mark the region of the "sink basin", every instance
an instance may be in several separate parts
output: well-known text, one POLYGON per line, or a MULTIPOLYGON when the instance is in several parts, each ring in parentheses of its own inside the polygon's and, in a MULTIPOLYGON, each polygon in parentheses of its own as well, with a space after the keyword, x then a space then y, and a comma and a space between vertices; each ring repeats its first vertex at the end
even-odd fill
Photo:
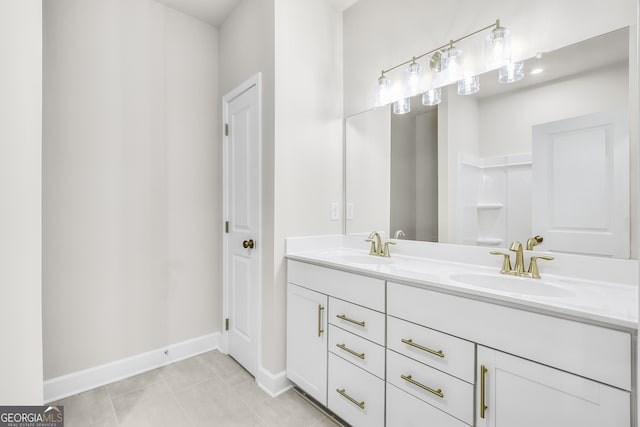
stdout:
POLYGON ((337 254, 327 257, 330 259, 339 262, 351 263, 360 264, 370 264, 374 265, 385 264, 389 264, 394 261, 390 258, 383 257, 361 254, 337 254))
POLYGON ((369 255, 368 252, 357 253, 346 251, 338 251, 336 252, 326 252, 320 255, 321 257, 326 259, 329 261, 345 263, 373 265, 388 264, 394 263, 392 258, 381 257, 369 255))
POLYGON ((451 280, 465 285, 517 295, 523 295, 549 297, 568 297, 575 296, 573 292, 561 286, 544 281, 540 279, 535 279, 497 274, 469 273, 454 273, 449 276, 451 280))

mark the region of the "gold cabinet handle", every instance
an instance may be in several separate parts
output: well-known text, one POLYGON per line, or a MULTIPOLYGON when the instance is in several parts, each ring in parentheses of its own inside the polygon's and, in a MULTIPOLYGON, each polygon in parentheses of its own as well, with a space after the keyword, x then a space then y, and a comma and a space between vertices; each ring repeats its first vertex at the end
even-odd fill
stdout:
POLYGON ((324 329, 322 329, 322 313, 324 309, 325 308, 321 305, 318 305, 318 336, 319 338, 324 331, 324 329))
POLYGON ((357 353, 357 352, 346 347, 346 344, 336 344, 337 347, 363 360, 365 359, 365 353, 357 353))
POLYGON ((423 346, 415 343, 410 339, 401 339, 401 342, 424 351, 442 358, 446 357, 445 356, 442 350, 440 350, 436 351, 423 346))
POLYGON ((249 240, 247 240, 243 241, 243 247, 246 249, 253 249, 255 245, 255 242, 251 239, 249 240))
POLYGON ((423 389, 441 398, 444 398, 444 394, 443 394, 441 389, 436 390, 429 387, 417 381, 413 380, 411 375, 406 376, 401 374, 401 378, 406 381, 423 389))
POLYGON ((362 327, 365 327, 365 321, 357 321, 349 318, 344 314, 340 315, 336 315, 337 318, 347 321, 362 327))
POLYGON ((363 401, 359 402, 355 399, 348 395, 345 391, 345 389, 336 389, 336 390, 339 394, 347 399, 355 405, 361 408, 361 409, 365 409, 365 402, 363 401))
POLYGON ((480 417, 484 419, 485 417, 485 412, 488 408, 486 405, 485 377, 488 370, 484 365, 481 365, 480 386, 480 417))

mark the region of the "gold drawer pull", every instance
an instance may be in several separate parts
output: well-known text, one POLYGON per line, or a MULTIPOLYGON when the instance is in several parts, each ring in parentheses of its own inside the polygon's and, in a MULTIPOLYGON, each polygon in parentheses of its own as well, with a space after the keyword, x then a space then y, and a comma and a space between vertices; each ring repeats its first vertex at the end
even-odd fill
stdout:
POLYGON ((444 353, 440 350, 436 351, 423 346, 415 343, 410 339, 401 339, 401 342, 429 353, 437 356, 443 358, 445 357, 444 353))
POLYGON ((352 323, 362 327, 365 327, 365 321, 357 321, 349 318, 345 315, 344 314, 340 315, 337 315, 336 317, 342 320, 344 320, 352 323))
POLYGON ((365 359, 365 353, 357 353, 357 352, 346 347, 346 344, 336 344, 337 347, 363 360, 365 359))
POLYGON ((324 309, 325 308, 321 305, 318 305, 318 336, 319 338, 324 331, 324 330, 322 327, 322 313, 324 309))
POLYGON ((441 398, 444 398, 444 394, 443 394, 441 389, 435 390, 414 380, 413 380, 411 375, 406 376, 401 374, 401 378, 406 381, 423 389, 441 398))
POLYGON ((484 419, 485 417, 485 412, 488 408, 486 405, 485 377, 488 370, 484 365, 481 365, 480 388, 480 394, 481 392, 480 401, 480 417, 484 419))
POLYGON ((365 401, 359 402, 350 396, 345 392, 345 389, 336 389, 337 392, 344 397, 354 404, 362 409, 365 409, 365 401))

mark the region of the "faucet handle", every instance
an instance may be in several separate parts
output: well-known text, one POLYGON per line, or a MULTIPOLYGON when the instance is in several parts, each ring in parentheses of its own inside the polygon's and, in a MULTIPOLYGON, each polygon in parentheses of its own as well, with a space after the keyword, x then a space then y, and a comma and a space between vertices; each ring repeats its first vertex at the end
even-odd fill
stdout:
POLYGON ((366 239, 365 242, 371 243, 371 246, 369 255, 377 255, 377 252, 376 243, 374 240, 370 239, 366 239))
POLYGON ((500 272, 502 274, 507 274, 507 273, 512 271, 512 268, 510 260, 510 254, 498 251, 491 251, 490 254, 495 255, 501 255, 505 258, 503 258, 503 263, 500 272))
POLYGON ((389 245, 396 245, 396 242, 394 242, 388 241, 384 243, 383 255, 381 256, 386 257, 390 257, 390 254, 389 245))
POLYGON ((554 260, 554 258, 553 257, 545 256, 532 256, 530 260, 530 264, 529 267, 528 272, 531 278, 541 279, 539 278, 541 278, 538 267, 537 262, 538 259, 549 260, 547 261, 554 260))

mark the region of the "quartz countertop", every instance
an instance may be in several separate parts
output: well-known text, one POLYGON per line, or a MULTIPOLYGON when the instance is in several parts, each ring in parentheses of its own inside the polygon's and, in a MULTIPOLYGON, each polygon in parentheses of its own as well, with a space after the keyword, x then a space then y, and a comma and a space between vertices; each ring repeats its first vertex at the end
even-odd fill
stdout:
POLYGON ((333 247, 326 238, 322 245, 288 244, 287 259, 340 269, 344 271, 371 276, 390 281, 414 285, 462 296, 547 314, 554 315, 612 328, 636 332, 638 327, 638 284, 614 282, 562 275, 542 273, 542 280, 498 274, 501 259, 493 259, 495 266, 488 266, 449 260, 402 254, 392 254, 390 258, 371 256, 367 249, 339 246, 333 247))

